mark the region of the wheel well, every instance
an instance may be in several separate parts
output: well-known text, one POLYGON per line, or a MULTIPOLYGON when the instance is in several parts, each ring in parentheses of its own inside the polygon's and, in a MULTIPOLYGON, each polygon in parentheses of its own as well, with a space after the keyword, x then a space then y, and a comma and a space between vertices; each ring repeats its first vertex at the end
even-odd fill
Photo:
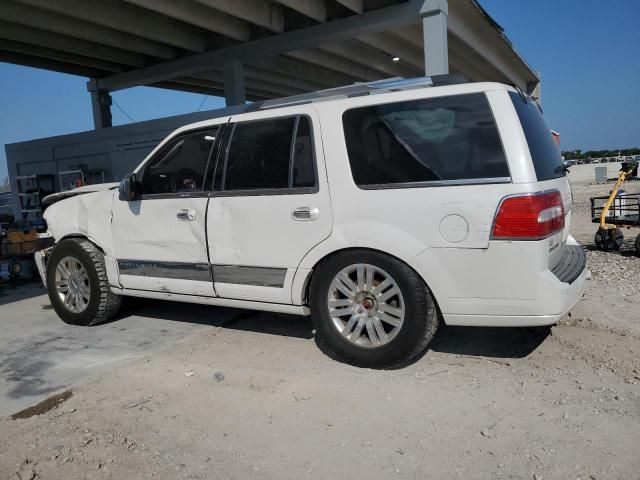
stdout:
POLYGON ((74 233, 76 234, 71 234, 63 236, 56 244, 58 244, 63 241, 65 240, 72 239, 83 239, 88 241, 91 243, 103 253, 104 253, 104 251, 102 247, 94 241, 85 235, 74 233))
POLYGON ((374 252, 394 259, 402 263, 412 270, 422 281, 427 289, 428 289, 435 304, 438 314, 440 310, 438 302, 432 290, 419 272, 418 272, 406 262, 396 256, 380 250, 366 247, 349 247, 334 251, 326 255, 316 262, 312 268, 311 274, 307 277, 304 287, 304 295, 303 300, 304 304, 309 305, 310 292, 310 288, 314 274, 316 273, 318 267, 324 262, 336 255, 344 252, 357 251, 361 251, 374 252))

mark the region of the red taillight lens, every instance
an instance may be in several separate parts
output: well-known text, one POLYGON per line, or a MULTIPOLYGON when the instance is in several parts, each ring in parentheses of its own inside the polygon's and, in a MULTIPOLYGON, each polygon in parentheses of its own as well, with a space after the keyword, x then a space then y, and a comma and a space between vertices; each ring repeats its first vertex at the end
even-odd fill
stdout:
POLYGON ((502 200, 495 219, 491 238, 498 239, 519 239, 532 240, 545 238, 564 228, 564 209, 561 194, 556 190, 542 193, 527 195, 507 197, 502 200))

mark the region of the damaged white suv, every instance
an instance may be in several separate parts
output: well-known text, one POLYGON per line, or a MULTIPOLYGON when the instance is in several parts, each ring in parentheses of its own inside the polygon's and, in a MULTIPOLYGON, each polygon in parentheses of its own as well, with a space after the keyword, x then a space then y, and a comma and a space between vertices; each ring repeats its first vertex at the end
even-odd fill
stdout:
POLYGON ((108 189, 61 200, 45 210, 45 218, 56 245, 36 255, 54 309, 65 322, 91 326, 115 315, 124 295, 299 314, 311 314, 320 340, 341 359, 360 366, 393 367, 424 352, 441 320, 450 325, 489 326, 533 326, 555 324, 581 297, 585 287, 585 254, 569 234, 572 198, 561 158, 537 103, 512 87, 494 83, 454 83, 448 76, 358 85, 246 106, 238 113, 223 112, 216 118, 181 128, 166 138, 116 190, 108 189))

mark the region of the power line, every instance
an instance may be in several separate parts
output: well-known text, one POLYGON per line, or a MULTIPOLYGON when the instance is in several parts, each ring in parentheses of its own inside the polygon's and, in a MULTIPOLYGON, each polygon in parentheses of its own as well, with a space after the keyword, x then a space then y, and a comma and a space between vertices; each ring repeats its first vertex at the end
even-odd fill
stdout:
POLYGON ((208 95, 205 94, 200 105, 196 111, 197 112, 199 112, 201 110, 205 103, 208 98, 208 95))
POLYGON ((113 104, 120 110, 122 114, 126 116, 127 118, 133 122, 135 122, 137 121, 133 118, 126 112, 124 110, 112 96, 112 98, 113 104))

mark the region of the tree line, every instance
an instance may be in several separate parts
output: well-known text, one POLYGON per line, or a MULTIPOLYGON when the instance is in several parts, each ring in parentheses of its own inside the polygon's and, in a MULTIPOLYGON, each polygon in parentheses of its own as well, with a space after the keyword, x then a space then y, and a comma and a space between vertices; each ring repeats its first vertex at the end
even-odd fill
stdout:
POLYGON ((565 160, 592 158, 627 156, 631 156, 640 155, 640 148, 627 148, 629 149, 603 150, 590 150, 583 152, 580 149, 561 152, 565 160))

